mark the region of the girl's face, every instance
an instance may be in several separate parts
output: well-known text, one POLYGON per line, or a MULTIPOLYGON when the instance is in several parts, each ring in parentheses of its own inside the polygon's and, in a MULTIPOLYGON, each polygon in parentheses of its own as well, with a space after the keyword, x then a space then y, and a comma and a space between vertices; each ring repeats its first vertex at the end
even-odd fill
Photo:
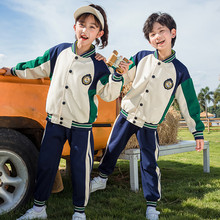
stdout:
POLYGON ((172 38, 174 38, 176 35, 176 30, 174 29, 171 30, 171 32, 167 26, 164 26, 157 22, 155 22, 152 30, 149 34, 149 43, 156 49, 158 49, 158 51, 162 51, 171 50, 171 46, 172 38))
POLYGON ((75 34, 76 32, 76 37, 78 41, 78 45, 77 46, 82 48, 82 47, 86 49, 86 48, 90 49, 91 45, 96 38, 100 38, 104 33, 104 32, 102 29, 100 32, 100 28, 95 19, 93 15, 90 15, 84 19, 80 18, 79 19, 74 26, 75 34))

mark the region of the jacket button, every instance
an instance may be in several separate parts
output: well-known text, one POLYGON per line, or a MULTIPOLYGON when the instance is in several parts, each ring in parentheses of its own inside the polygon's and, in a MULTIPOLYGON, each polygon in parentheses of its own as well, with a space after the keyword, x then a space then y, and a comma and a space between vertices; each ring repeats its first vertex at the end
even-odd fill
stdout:
POLYGON ((155 75, 152 75, 152 78, 155 78, 155 75))
POLYGON ((134 117, 135 120, 137 120, 137 117, 134 117))
POLYGON ((140 106, 143 106, 143 103, 140 103, 140 106))
POLYGON ((150 90, 146 90, 146 93, 150 92, 148 91, 150 90))
POLYGON ((65 89, 68 89, 68 86, 66 84, 65 89))
POLYGON ((76 56, 75 58, 77 61, 78 57, 78 56, 76 56))
POLYGON ((137 121, 133 121, 134 125, 136 122, 137 121))
POLYGON ((61 122, 60 120, 60 124, 63 124, 62 120, 61 122))
POLYGON ((158 65, 162 64, 160 63, 162 62, 158 62, 158 65))
POLYGON ((69 70, 69 73, 72 73, 72 70, 69 70))
POLYGON ((62 104, 65 105, 65 101, 63 101, 62 104))
POLYGON ((60 120, 63 120, 63 117, 60 117, 60 120))

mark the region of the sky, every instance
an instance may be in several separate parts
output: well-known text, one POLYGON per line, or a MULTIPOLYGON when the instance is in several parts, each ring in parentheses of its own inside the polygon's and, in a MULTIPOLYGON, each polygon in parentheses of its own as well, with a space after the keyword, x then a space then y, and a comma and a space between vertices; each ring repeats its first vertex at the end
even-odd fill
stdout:
POLYGON ((186 65, 193 80, 197 95, 202 88, 209 87, 210 91, 214 91, 220 83, 220 56, 219 52, 220 48, 220 0, 159 0, 155 1, 145 0, 92 0, 94 1, 59 0, 0 0, 0 67, 6 66, 11 67, 20 62, 31 60, 42 55, 48 49, 60 43, 75 41, 75 34, 73 29, 74 21, 73 14, 75 10, 84 5, 95 4, 102 6, 106 12, 109 26, 109 45, 105 48, 96 50, 107 58, 110 56, 113 50, 117 50, 120 55, 129 58, 141 50, 154 50, 145 38, 142 30, 144 23, 149 15, 155 12, 164 12, 168 13, 173 17, 177 24, 177 38, 174 48, 177 58, 186 65))

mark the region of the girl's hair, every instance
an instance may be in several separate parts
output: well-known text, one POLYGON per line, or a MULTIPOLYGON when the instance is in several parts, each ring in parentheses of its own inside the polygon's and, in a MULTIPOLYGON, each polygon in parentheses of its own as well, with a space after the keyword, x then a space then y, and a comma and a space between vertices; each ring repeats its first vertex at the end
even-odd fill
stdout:
MULTIPOLYGON (((102 49, 108 45, 108 35, 109 33, 107 21, 107 17, 105 12, 100 6, 92 4, 88 5, 94 8, 99 11, 102 15, 104 19, 104 31, 103 29, 104 33, 103 36, 101 38, 101 42, 102 44, 98 47, 101 49, 102 49)), ((81 18, 85 19, 91 15, 93 15, 95 19, 95 20, 99 26, 101 32, 102 28, 101 24, 99 20, 95 15, 89 13, 85 13, 76 18, 76 22, 81 18)), ((100 43, 100 41, 97 37, 96 42, 97 47, 100 43)))
MULTIPOLYGON (((150 15, 144 24, 143 30, 145 38, 149 41, 149 34, 152 32, 154 23, 157 22, 164 26, 166 26, 171 31, 172 29, 176 29, 176 24, 174 20, 169 14, 165 13, 157 12, 159 13, 154 13, 150 15)), ((172 47, 173 47, 175 43, 176 37, 175 35, 175 38, 172 38, 172 43, 171 41, 172 47)))

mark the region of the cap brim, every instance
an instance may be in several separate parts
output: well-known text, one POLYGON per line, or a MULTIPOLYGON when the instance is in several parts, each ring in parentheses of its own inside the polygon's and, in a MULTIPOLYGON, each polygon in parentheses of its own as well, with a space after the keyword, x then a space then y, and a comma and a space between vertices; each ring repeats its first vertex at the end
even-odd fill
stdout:
POLYGON ((90 13, 96 16, 100 22, 102 26, 102 29, 104 29, 104 19, 101 13, 96 9, 90 6, 84 6, 82 7, 81 7, 74 12, 74 18, 75 20, 81 15, 85 13, 90 13))

